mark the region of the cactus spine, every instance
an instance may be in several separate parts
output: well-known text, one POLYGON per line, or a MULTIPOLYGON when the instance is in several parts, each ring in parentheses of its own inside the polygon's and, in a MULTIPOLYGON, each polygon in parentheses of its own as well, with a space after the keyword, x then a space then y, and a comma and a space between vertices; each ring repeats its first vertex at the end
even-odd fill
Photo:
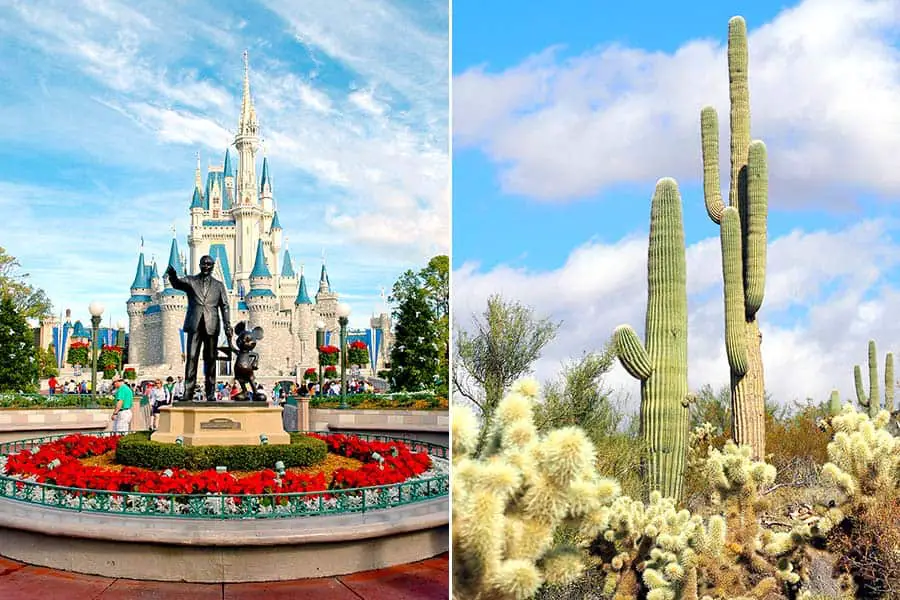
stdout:
MULTIPOLYGON (((868 396, 864 390, 860 366, 856 365, 854 369, 854 378, 858 401, 861 406, 868 409, 869 417, 874 418, 882 409, 878 385, 877 351, 875 340, 870 340, 868 344, 869 390, 868 396)), ((894 396, 894 372, 893 353, 887 353, 885 360, 885 392, 884 411, 893 412, 894 396)))
POLYGON ((721 227, 723 270, 725 289, 726 347, 731 376, 732 422, 734 439, 738 444, 751 446, 753 459, 762 459, 765 450, 764 413, 765 394, 760 331, 756 316, 764 298, 767 236, 768 182, 766 147, 761 141, 751 141, 748 72, 748 53, 746 23, 742 17, 734 17, 729 21, 728 56, 730 86, 731 170, 728 208, 724 204, 720 187, 718 115, 713 107, 704 107, 701 113, 701 133, 704 174, 704 194, 706 209, 711 219, 721 227))
POLYGON ((681 199, 675 179, 663 178, 657 183, 652 202, 648 260, 648 298, 645 330, 646 346, 641 343, 634 329, 627 325, 618 326, 614 335, 615 350, 621 363, 630 374, 641 381, 641 433, 648 452, 645 468, 646 493, 657 489, 665 497, 680 499, 686 458, 689 423, 687 369, 687 329, 688 325, 685 246, 681 199))

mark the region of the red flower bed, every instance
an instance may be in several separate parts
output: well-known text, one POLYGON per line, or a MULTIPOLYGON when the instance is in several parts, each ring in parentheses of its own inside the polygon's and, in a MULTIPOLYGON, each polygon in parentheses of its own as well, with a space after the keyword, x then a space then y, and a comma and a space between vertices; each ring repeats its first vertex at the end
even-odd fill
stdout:
MULTIPOLYGON (((116 470, 105 467, 84 465, 77 459, 100 455, 116 449, 119 437, 99 437, 74 434, 43 445, 34 452, 27 450, 8 456, 6 467, 7 475, 34 476, 38 482, 83 489, 187 495, 208 493, 234 495, 325 491, 328 487, 323 473, 312 475, 289 472, 279 478, 275 471, 268 469, 239 478, 229 473, 218 473, 214 470, 193 473, 180 469, 170 469, 171 475, 140 468, 128 467, 116 470)), ((331 453, 358 459, 365 464, 358 470, 339 469, 334 472, 331 489, 366 487, 398 483, 425 472, 432 462, 426 453, 414 453, 404 444, 397 442, 386 443, 370 442, 350 436, 338 435, 314 436, 325 440, 331 453), (372 456, 374 452, 383 457, 383 462, 372 456)))

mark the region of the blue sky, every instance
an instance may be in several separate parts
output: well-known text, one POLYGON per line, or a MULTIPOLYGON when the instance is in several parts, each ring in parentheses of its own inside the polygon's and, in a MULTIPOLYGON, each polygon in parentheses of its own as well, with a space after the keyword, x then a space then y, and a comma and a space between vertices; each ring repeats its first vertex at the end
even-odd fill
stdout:
POLYGON ((324 249, 332 285, 352 307, 351 326, 365 325, 369 315, 381 306, 380 287, 389 288, 403 270, 422 266, 433 254, 449 252, 448 6, 438 0, 360 0, 341 2, 275 0, 159 3, 151 1, 93 0, 33 2, 0 0, 0 80, 1 84, 0 209, 8 216, 0 244, 19 259, 32 282, 47 291, 57 311, 71 307, 75 318, 87 319, 87 304, 95 298, 104 302, 113 321, 123 317, 142 235, 146 254, 166 261, 173 224, 185 252, 196 155, 200 151, 204 176, 208 164, 220 164, 238 123, 243 51, 249 49, 252 90, 274 184, 275 200, 293 259, 316 279, 324 249))
MULTIPOLYGON (((865 359, 866 341, 874 336, 882 352, 895 349, 900 328, 890 316, 898 306, 897 225, 894 206, 900 192, 900 177, 890 158, 900 151, 900 6, 895 2, 859 0, 807 0, 803 2, 697 3, 689 5, 655 2, 616 4, 570 0, 553 3, 476 2, 459 0, 453 6, 454 135, 453 210, 454 316, 463 327, 491 293, 503 293, 563 322, 559 337, 536 367, 539 378, 550 378, 564 361, 602 346, 616 325, 627 321, 641 330, 646 299, 646 245, 650 198, 657 178, 675 176, 682 192, 689 260, 691 385, 724 384, 728 377, 722 342, 721 273, 717 228, 706 215, 702 199, 699 122, 700 107, 710 103, 720 112, 720 148, 729 146, 727 77, 724 46, 729 17, 744 15, 750 31, 751 135, 767 142, 770 162, 769 270, 762 314, 767 385, 780 401, 824 396, 834 386, 851 397, 853 364, 865 359)), ((618 368, 609 381, 633 400, 638 386, 618 368)))

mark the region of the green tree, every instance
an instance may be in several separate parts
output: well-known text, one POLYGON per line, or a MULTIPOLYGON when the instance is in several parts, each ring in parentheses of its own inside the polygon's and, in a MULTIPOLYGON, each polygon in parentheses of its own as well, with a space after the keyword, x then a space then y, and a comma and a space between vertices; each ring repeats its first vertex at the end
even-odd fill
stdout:
POLYGON ((616 356, 611 346, 607 345, 602 352, 587 353, 579 360, 564 365, 559 376, 544 386, 543 394, 544 400, 535 408, 535 423, 540 431, 547 431, 567 426, 577 426, 582 428, 595 445, 616 431, 622 421, 623 416, 610 402, 610 391, 603 386, 602 380, 614 364, 616 356))
POLYGON ((529 372, 545 346, 555 337, 560 324, 545 318, 536 318, 533 309, 515 301, 506 302, 500 295, 492 295, 487 302, 487 307, 481 317, 474 315, 472 329, 468 331, 457 327, 454 366, 452 377, 454 391, 475 405, 481 414, 483 424, 477 449, 480 453, 495 410, 504 393, 512 383, 529 372))
POLYGON ((4 248, 0 247, 0 296, 11 298, 17 310, 28 318, 39 318, 49 315, 52 310, 52 304, 44 291, 27 284, 28 273, 19 273, 20 264, 15 257, 8 254, 4 248))
POLYGON ((58 376, 58 370, 56 362, 56 357, 51 345, 45 350, 35 345, 35 356, 38 366, 38 375, 41 379, 53 376, 58 376))
POLYGON ((394 343, 391 352, 391 381, 392 389, 402 391, 414 391, 434 388, 440 370, 439 349, 437 342, 436 322, 430 306, 425 288, 410 288, 394 313, 395 322, 394 343))
POLYGON ((427 387, 445 391, 449 380, 450 331, 449 320, 449 256, 439 255, 432 258, 425 267, 418 271, 408 270, 401 275, 393 286, 390 301, 398 306, 423 293, 431 315, 434 334, 428 342, 436 344, 439 361, 436 369, 437 381, 432 381, 427 387))
POLYGON ((0 358, 0 391, 14 392, 23 391, 35 391, 38 377, 38 363, 34 355, 34 335, 23 313, 18 310, 12 298, 4 294, 0 299, 0 358))

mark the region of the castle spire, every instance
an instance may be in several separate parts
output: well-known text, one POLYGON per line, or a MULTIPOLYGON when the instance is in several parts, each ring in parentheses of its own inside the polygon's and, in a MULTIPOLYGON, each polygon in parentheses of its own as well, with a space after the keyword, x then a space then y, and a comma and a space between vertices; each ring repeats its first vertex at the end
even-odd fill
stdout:
POLYGON ((226 148, 226 152, 224 162, 224 177, 230 177, 234 175, 231 163, 230 150, 229 148, 226 148))
POLYGON ((301 273, 300 280, 297 297, 295 301, 295 305, 307 304, 311 304, 313 303, 307 291, 306 281, 302 266, 301 267, 301 273))
POLYGON ((247 49, 243 53, 243 65, 244 69, 243 78, 243 88, 241 114, 239 124, 240 133, 247 134, 247 130, 251 128, 256 129, 255 109, 253 105, 250 88, 249 73, 249 55, 247 49))
POLYGON ((241 114, 238 129, 234 141, 234 145, 238 153, 239 167, 236 183, 236 204, 243 206, 258 205, 258 192, 255 159, 256 152, 259 146, 258 125, 250 91, 248 54, 246 50, 243 55, 244 63, 243 93, 241 114))
POLYGON ((268 162, 266 155, 263 158, 261 179, 260 180, 260 191, 263 195, 267 193, 267 191, 270 196, 272 192, 272 186, 270 177, 269 173, 268 162))
POLYGON ((296 277, 293 266, 289 250, 285 249, 281 274, 281 278, 292 278, 296 277))
POLYGON ((170 253, 167 265, 175 269, 176 273, 179 277, 184 277, 185 275, 183 270, 177 243, 177 238, 173 237, 170 248, 170 253))
POLYGON ((257 250, 253 269, 250 275, 251 278, 271 278, 271 273, 267 265, 264 252, 263 242, 260 238, 257 245, 257 250))
POLYGON ((150 287, 147 275, 147 270, 144 261, 144 253, 141 252, 138 259, 137 267, 135 277, 131 286, 131 290, 140 289, 149 289, 150 287))
POLYGON ((198 190, 202 187, 202 178, 200 156, 199 150, 196 154, 196 158, 197 164, 196 162, 195 179, 195 189, 198 190))
POLYGON ((322 263, 319 285, 319 293, 327 293, 330 287, 330 283, 325 264, 323 259, 323 265, 322 263))

